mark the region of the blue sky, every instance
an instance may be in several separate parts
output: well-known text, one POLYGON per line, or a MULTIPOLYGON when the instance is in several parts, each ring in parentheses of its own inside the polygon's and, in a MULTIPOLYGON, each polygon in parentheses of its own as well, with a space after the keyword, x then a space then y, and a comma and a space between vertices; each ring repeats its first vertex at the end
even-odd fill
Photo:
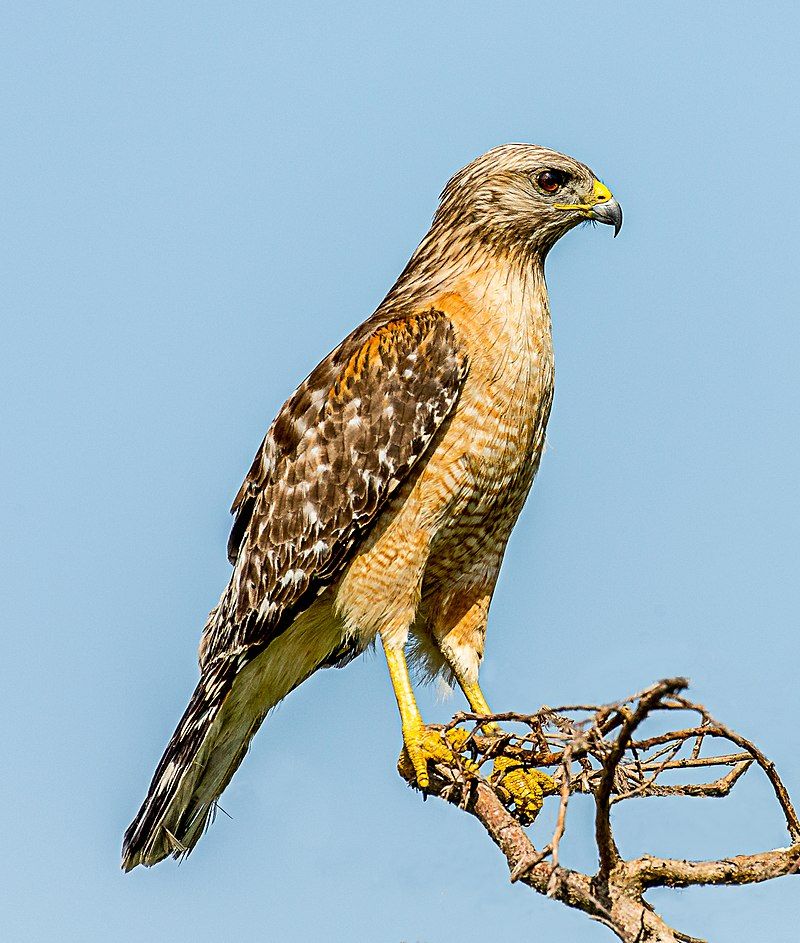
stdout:
MULTIPOLYGON (((505 141, 536 141, 576 155, 605 179, 626 210, 622 235, 582 227, 558 244, 548 263, 558 368, 548 454, 511 544, 493 608, 483 681, 496 709, 534 709, 542 703, 615 698, 671 673, 691 676, 694 693, 725 721, 758 740, 800 796, 797 734, 799 425, 796 195, 798 170, 796 6, 786 3, 454 3, 355 4, 161 3, 6 3, 0 32, 4 365, 0 378, 4 639, 4 761, 0 879, 6 938, 16 941, 213 941, 233 939, 475 943, 492 938, 604 941, 609 931, 516 885, 476 823, 441 803, 420 801, 394 774, 400 728, 381 656, 366 656, 345 670, 320 673, 287 700, 264 727, 222 802, 226 810, 186 863, 121 875, 119 842, 196 679, 195 648, 203 622, 226 580, 227 508, 274 413, 306 372, 381 300, 424 231, 446 177, 478 153, 505 141)), ((759 850, 786 842, 766 788, 751 771, 734 799, 632 805, 618 816, 622 851, 704 856, 759 850)), ((653 902, 684 931, 716 939, 788 941, 796 936, 797 890, 789 879, 754 888, 653 894, 653 902)), ((564 863, 592 867, 590 808, 575 801, 564 863)), ((439 704, 429 690, 420 696, 426 718, 443 721, 462 701, 439 704)))

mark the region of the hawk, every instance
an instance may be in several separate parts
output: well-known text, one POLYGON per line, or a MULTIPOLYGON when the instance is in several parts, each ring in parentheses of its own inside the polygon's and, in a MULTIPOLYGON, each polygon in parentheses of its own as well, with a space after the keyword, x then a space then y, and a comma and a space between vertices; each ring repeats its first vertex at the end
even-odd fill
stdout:
MULTIPOLYGON (((539 467, 553 392, 554 366, 544 262, 553 243, 583 220, 594 220, 621 229, 622 210, 607 188, 584 163, 536 145, 510 144, 492 149, 456 173, 445 187, 430 228, 380 307, 311 372, 278 412, 231 507, 234 521, 227 550, 233 573, 201 636, 199 682, 156 770, 145 801, 124 837, 123 869, 188 854, 200 837, 268 711, 318 669, 347 664, 380 636, 400 714, 405 753, 421 789, 429 784, 428 762, 447 750, 439 734, 424 725, 414 697, 406 655, 427 678, 442 675, 459 684, 474 712, 490 713, 478 683, 489 608, 508 539, 539 467)), ((492 775, 521 813, 533 817, 553 783, 543 774, 519 769, 500 758, 492 775)))

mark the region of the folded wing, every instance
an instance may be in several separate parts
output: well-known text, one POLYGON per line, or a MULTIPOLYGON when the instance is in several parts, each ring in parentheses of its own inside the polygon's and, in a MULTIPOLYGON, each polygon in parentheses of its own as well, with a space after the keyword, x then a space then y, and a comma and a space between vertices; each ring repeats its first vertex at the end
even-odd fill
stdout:
POLYGON ((295 621, 339 574, 353 556, 383 508, 427 452, 454 409, 468 368, 451 323, 443 313, 433 310, 421 314, 367 321, 314 370, 282 408, 265 438, 232 508, 235 519, 228 548, 234 574, 209 619, 201 643, 201 679, 156 771, 147 798, 125 837, 123 866, 154 863, 170 853, 181 856, 197 841, 218 797, 243 758, 247 745, 269 709, 286 691, 255 697, 227 712, 222 709, 242 671, 295 621))

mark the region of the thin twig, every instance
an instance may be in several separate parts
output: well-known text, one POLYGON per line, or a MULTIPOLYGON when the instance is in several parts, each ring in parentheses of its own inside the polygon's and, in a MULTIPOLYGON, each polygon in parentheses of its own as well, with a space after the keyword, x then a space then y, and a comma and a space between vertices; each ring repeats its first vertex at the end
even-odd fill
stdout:
POLYGON ((685 689, 689 682, 682 678, 663 680, 640 694, 636 709, 624 718, 620 732, 607 757, 595 795, 596 812, 595 819, 595 833, 600 863, 598 877, 601 882, 605 882, 611 870, 619 860, 619 854, 614 839, 610 821, 610 798, 617 767, 636 729, 653 708, 667 695, 685 689))
MULTIPOLYGON (((625 943, 704 943, 696 938, 668 927, 642 896, 649 887, 661 886, 684 887, 707 884, 747 884, 800 872, 800 823, 776 768, 753 743, 715 720, 704 707, 679 694, 687 682, 670 678, 614 704, 544 707, 531 716, 513 712, 494 715, 459 713, 441 731, 452 751, 452 761, 432 765, 429 793, 441 796, 478 819, 507 860, 511 879, 579 910, 608 927, 625 943), (754 763, 768 776, 794 842, 787 848, 711 861, 686 861, 645 856, 631 861, 622 861, 614 839, 609 809, 626 798, 675 797, 725 797, 754 763), (555 768, 560 802, 552 838, 537 851, 519 819, 505 807, 496 787, 480 775, 483 764, 499 756, 515 758, 523 769, 555 768), (559 860, 560 845, 566 830, 569 799, 573 791, 593 794, 596 803, 595 834, 600 867, 594 878, 562 866, 559 860), (657 712, 689 712, 700 718, 700 723, 637 740, 633 737, 640 725, 657 712), (729 771, 710 782, 661 784, 663 774, 728 767, 729 771), (715 739, 728 742, 741 751, 702 756, 704 744, 715 739), (524 734, 489 729, 504 721, 517 723, 528 729, 524 734), (470 726, 451 742, 444 736, 460 725, 470 726)), ((413 784, 414 770, 401 756, 400 773, 413 784)), ((503 796, 511 807, 514 797, 503 796)))
POLYGON ((778 774, 774 765, 753 742, 735 732, 712 717, 702 705, 695 705, 683 698, 676 698, 684 706, 698 711, 710 727, 716 728, 720 735, 749 752, 755 759, 764 772, 771 784, 785 817, 788 831, 792 841, 796 843, 800 841, 800 822, 787 791, 778 774))

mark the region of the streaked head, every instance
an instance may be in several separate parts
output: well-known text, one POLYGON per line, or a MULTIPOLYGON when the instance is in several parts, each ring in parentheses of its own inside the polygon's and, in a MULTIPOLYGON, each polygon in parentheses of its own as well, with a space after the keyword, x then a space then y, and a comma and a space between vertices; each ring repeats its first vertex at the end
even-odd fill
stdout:
POLYGON ((616 236, 622 224, 622 210, 610 191, 587 166, 569 156, 536 145, 508 144, 494 148, 476 159, 455 174, 444 189, 434 224, 466 226, 482 239, 497 244, 521 244, 544 253, 563 235, 582 221, 592 220, 613 225, 616 236))

